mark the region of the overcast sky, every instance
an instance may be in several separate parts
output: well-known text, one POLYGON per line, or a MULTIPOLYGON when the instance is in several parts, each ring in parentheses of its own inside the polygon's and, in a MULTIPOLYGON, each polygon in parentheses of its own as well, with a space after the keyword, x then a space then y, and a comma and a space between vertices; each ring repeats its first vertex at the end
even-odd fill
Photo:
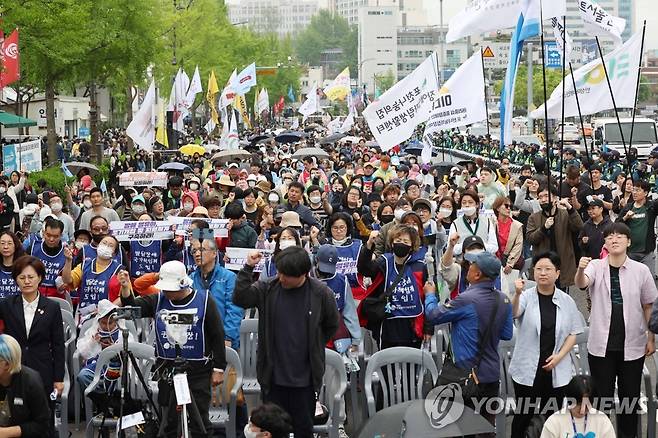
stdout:
MULTIPOLYGON (((640 30, 644 19, 647 19, 647 33, 645 47, 648 49, 658 49, 658 14, 646 14, 650 9, 650 5, 655 6, 656 0, 636 0, 636 30, 640 30), (641 11, 645 11, 644 15, 641 11)), ((466 0, 443 0, 444 10, 444 22, 447 23, 451 17, 464 7, 466 0)), ((429 11, 432 22, 437 24, 440 23, 438 0, 424 0, 425 8, 429 11)))

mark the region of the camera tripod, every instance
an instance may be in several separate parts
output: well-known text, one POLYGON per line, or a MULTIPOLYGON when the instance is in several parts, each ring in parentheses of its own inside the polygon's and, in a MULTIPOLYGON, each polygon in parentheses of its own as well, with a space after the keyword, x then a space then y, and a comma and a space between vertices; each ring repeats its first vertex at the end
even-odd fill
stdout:
MULTIPOLYGON (((208 433, 201 418, 194 396, 192 396, 188 413, 188 404, 183 404, 180 408, 180 412, 177 430, 177 437, 190 438, 188 421, 191 420, 193 424, 197 425, 204 436, 208 433)), ((168 413, 170 408, 178 407, 175 390, 174 389, 173 376, 179 374, 187 375, 186 372, 188 367, 187 360, 181 356, 181 348, 179 344, 175 342, 176 359, 175 357, 173 368, 166 377, 166 381, 170 388, 169 398, 167 408, 168 413)), ((168 418, 161 422, 158 435, 163 437, 167 424, 168 418)))
POLYGON ((160 414, 153 399, 152 392, 147 384, 135 358, 133 354, 128 348, 128 340, 129 332, 127 328, 119 325, 122 335, 122 348, 120 356, 122 362, 121 367, 121 394, 118 425, 118 434, 119 438, 125 438, 125 433, 123 426, 124 409, 126 398, 126 390, 129 397, 130 393, 128 386, 128 381, 129 361, 130 361, 147 396, 149 402, 157 418, 158 422, 161 422, 160 414))

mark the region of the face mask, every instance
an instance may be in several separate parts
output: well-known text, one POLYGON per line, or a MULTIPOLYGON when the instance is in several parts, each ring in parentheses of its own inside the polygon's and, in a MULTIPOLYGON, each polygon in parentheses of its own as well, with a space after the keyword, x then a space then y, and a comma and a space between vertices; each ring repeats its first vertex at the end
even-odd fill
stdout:
POLYGON ((56 213, 61 212, 63 207, 62 203, 57 202, 52 204, 51 205, 51 210, 56 213))
POLYGON ((249 180, 248 182, 248 186, 251 187, 255 187, 256 183, 254 180, 249 180))
POLYGON ((396 220, 401 221, 403 216, 405 212, 405 210, 401 209, 396 209, 394 212, 394 216, 396 220))
POLYGON ((393 253, 398 257, 403 258, 408 256, 411 250, 411 246, 403 243, 394 243, 393 246, 393 253))
POLYGON ((388 215, 382 215, 380 218, 381 223, 384 224, 390 223, 394 219, 394 215, 390 214, 386 214, 388 215))
POLYGON ((247 425, 246 423, 244 430, 244 434, 245 438, 257 438, 258 434, 259 433, 251 431, 249 422, 247 425))
POLYGON ((319 204, 321 201, 321 197, 319 196, 312 196, 314 197, 310 197, 310 199, 309 199, 312 204, 319 204))
POLYGON ((473 216, 476 212, 476 207, 465 207, 461 210, 463 210, 465 216, 469 217, 473 216))
POLYGON ((194 191, 198 190, 199 186, 199 185, 195 183, 191 183, 189 186, 190 190, 194 191))
POLYGON ((540 204, 542 210, 547 213, 550 212, 551 208, 551 204, 547 203, 544 203, 540 204))
POLYGON ((354 174, 354 169, 346 169, 346 170, 345 174, 350 176, 354 174))
POLYGON ((428 174, 428 170, 427 169, 423 169, 422 172, 423 175, 427 175, 428 174))
POLYGON ((87 209, 88 209, 92 208, 92 204, 90 200, 85 200, 83 203, 84 208, 87 209))
POLYGON ((362 187, 363 186, 356 184, 354 184, 351 186, 360 190, 362 187))
POLYGON ((452 215, 452 209, 448 208, 440 208, 439 211, 444 218, 449 217, 452 215))
POLYGON ((104 259, 111 259, 113 256, 113 250, 110 246, 103 244, 98 246, 97 250, 97 254, 99 258, 104 259))
POLYGON ((409 163, 413 165, 414 164, 416 164, 416 160, 415 159, 411 159, 410 158, 409 163))
POLYGON ((192 203, 184 203, 184 210, 190 212, 188 211, 192 211, 194 207, 194 204, 192 203))
POLYGON ((277 203, 279 202, 279 198, 276 196, 270 196, 269 198, 268 196, 268 201, 272 203, 277 203))
POLYGON ((145 212, 146 210, 146 208, 144 206, 140 205, 136 205, 132 207, 133 214, 134 213, 138 215, 139 215, 145 212))
POLYGON ((80 250, 85 246, 85 242, 76 241, 75 243, 75 247, 79 250, 80 250))
POLYGON ((294 240, 280 240, 279 242, 279 246, 280 250, 283 250, 290 247, 296 246, 296 241, 294 240))

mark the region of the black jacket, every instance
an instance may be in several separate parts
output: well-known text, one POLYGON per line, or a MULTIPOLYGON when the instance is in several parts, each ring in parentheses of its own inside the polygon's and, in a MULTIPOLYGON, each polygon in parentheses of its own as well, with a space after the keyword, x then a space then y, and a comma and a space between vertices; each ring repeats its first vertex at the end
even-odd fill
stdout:
MULTIPOLYGON (((250 308, 257 308, 259 313, 257 363, 256 367, 258 380, 265 393, 271 388, 272 383, 273 369, 275 365, 272 355, 275 334, 273 330, 274 319, 272 314, 281 288, 277 277, 266 281, 253 282, 253 268, 247 265, 238 272, 233 298, 233 303, 245 309, 250 308)), ((339 317, 334 294, 324 283, 316 279, 307 277, 312 293, 310 300, 310 313, 308 333, 312 383, 317 392, 321 388, 325 367, 325 346, 339 328, 339 317)))
POLYGON ((22 295, 17 295, 0 300, 0 318, 4 323, 4 333, 13 336, 21 346, 22 352, 22 364, 31 368, 40 374, 46 393, 52 392, 54 382, 64 382, 65 355, 63 326, 61 310, 58 304, 43 295, 39 295, 37 307, 28 337, 26 333, 22 295))
POLYGON ((9 401, 10 415, 10 426, 21 426, 21 436, 27 438, 40 438, 46 436, 50 428, 50 412, 46 395, 43 391, 43 383, 38 373, 29 367, 23 366, 20 372, 12 375, 11 383, 7 391, 7 400, 9 401))

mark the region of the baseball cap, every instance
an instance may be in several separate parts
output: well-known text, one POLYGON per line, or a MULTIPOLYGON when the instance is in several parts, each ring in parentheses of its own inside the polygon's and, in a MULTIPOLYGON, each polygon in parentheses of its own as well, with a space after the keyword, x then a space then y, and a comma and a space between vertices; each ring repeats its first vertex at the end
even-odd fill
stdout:
POLYGON ((336 271, 337 255, 337 251, 335 246, 327 244, 319 246, 316 257, 318 268, 320 272, 333 275, 336 271))
POLYGON ((595 197, 591 196, 593 197, 588 197, 588 200, 587 207, 599 207, 604 208, 604 206, 603 201, 596 197, 595 197))
POLYGON ((132 200, 131 204, 133 204, 137 202, 142 202, 140 203, 145 204, 145 200, 143 196, 141 195, 137 195, 132 198, 132 200))
POLYGON ((192 285, 192 281, 187 275, 185 266, 182 262, 174 260, 162 264, 159 273, 159 279, 155 286, 157 288, 163 291, 179 291, 187 288, 192 285))
POLYGON ((462 244, 462 253, 467 253, 465 252, 473 247, 473 246, 478 245, 482 248, 484 249, 485 245, 481 237, 480 237, 476 235, 472 235, 465 238, 462 244))
POLYGON ((427 210, 431 212, 433 211, 431 202, 427 199, 423 198, 419 198, 415 200, 414 200, 412 209, 414 210, 412 211, 416 211, 417 208, 422 206, 426 208, 427 210))
POLYGON ((501 262, 496 256, 489 252, 484 251, 477 253, 467 253, 463 256, 466 260, 476 265, 485 276, 492 280, 496 278, 500 275, 501 266, 501 262))

